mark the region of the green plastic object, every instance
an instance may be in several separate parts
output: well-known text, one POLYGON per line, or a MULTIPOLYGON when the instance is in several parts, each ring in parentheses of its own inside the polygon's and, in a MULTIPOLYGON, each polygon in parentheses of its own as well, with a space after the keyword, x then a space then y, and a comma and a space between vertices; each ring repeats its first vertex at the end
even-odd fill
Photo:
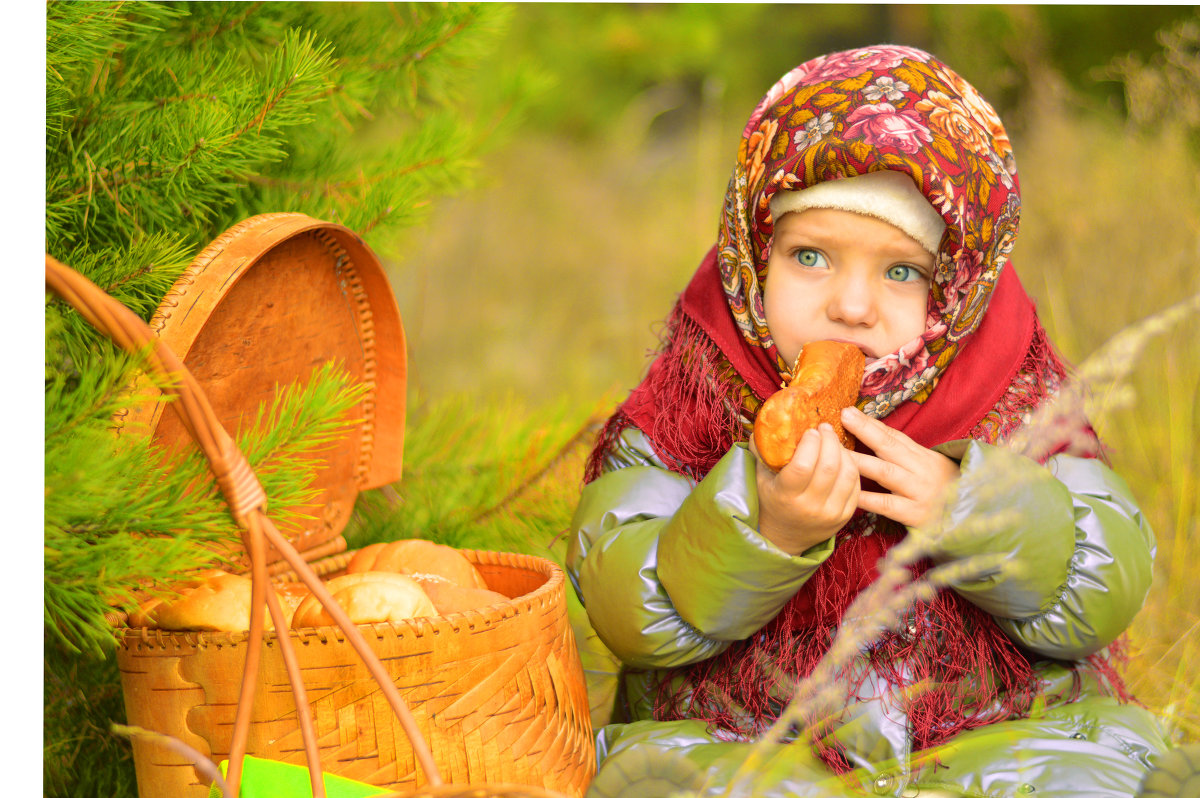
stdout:
MULTIPOLYGON (((306 766, 253 757, 246 754, 243 760, 243 770, 240 788, 240 798, 312 798, 312 789, 309 772, 306 766)), ((325 772, 323 776, 327 798, 369 798, 391 794, 392 790, 382 788, 325 772)), ((221 789, 214 783, 210 789, 209 798, 223 798, 221 789)), ((228 759, 218 765, 223 776, 227 775, 228 759)))

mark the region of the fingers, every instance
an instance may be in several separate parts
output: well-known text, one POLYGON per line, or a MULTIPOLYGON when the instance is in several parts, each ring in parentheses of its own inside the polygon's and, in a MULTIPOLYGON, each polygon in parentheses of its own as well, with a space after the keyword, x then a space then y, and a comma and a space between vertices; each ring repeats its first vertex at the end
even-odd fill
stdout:
POLYGON ((857 469, 849 451, 843 448, 831 425, 823 424, 816 430, 809 430, 804 434, 791 461, 781 469, 779 477, 784 488, 803 494, 826 515, 834 516, 840 515, 849 495, 857 492, 859 480, 857 469))
POLYGON ((890 492, 860 491, 858 505, 862 510, 885 516, 908 526, 920 526, 939 515, 949 486, 958 475, 957 466, 947 458, 932 452, 925 465, 916 472, 910 472, 874 457, 855 452, 854 457, 859 473, 890 492))
POLYGON ((851 456, 861 476, 872 481, 889 490, 903 492, 904 488, 910 484, 908 471, 894 463, 874 456, 858 452, 851 452, 851 456))
POLYGON ((891 493, 882 493, 866 491, 860 491, 857 498, 857 506, 865 511, 889 518, 906 526, 918 526, 925 520, 926 514, 918 503, 910 499, 891 493))
POLYGON ((841 420, 846 429, 880 458, 891 461, 900 461, 904 458, 924 449, 905 435, 893 429, 877 419, 871 417, 854 407, 847 407, 841 411, 841 420))
POLYGON ((788 553, 798 553, 834 535, 853 514, 858 504, 860 478, 850 452, 843 448, 832 428, 827 423, 816 430, 810 430, 803 435, 791 460, 776 473, 760 461, 756 473, 759 497, 759 533, 788 553))
POLYGON ((865 511, 885 516, 911 527, 920 526, 937 517, 940 513, 947 488, 958 477, 958 465, 953 460, 920 445, 907 436, 851 407, 842 412, 843 422, 847 430, 873 451, 874 455, 855 452, 852 457, 858 471, 863 477, 873 481, 888 492, 860 492, 858 506, 865 511))

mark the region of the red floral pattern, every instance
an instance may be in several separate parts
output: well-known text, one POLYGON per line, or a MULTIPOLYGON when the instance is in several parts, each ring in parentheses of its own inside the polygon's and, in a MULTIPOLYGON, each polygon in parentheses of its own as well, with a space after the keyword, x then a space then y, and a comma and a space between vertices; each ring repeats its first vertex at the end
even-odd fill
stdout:
POLYGON ((846 120, 847 127, 844 133, 844 139, 862 138, 869 144, 876 147, 894 147, 909 154, 915 154, 924 143, 932 140, 930 129, 923 123, 921 115, 910 109, 900 110, 888 103, 881 103, 857 108, 849 114, 846 120))

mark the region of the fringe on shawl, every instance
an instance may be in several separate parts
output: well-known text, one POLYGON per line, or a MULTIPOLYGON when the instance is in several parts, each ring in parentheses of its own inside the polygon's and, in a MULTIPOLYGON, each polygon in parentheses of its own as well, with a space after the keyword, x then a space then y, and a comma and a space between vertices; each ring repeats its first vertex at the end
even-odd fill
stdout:
POLYGON ((585 466, 584 483, 590 482, 602 474, 605 458, 617 447, 621 432, 632 426, 638 426, 652 442, 658 455, 671 470, 699 481, 724 456, 735 441, 745 440, 747 436, 743 421, 747 410, 756 409, 757 405, 719 348, 695 321, 688 317, 678 302, 668 318, 660 352, 651 365, 644 380, 604 425, 585 466))

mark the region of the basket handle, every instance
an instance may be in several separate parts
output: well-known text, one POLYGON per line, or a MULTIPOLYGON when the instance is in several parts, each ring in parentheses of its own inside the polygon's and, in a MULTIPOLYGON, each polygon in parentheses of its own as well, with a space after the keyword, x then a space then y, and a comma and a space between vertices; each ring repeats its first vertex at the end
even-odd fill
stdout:
POLYGON ((232 738, 227 783, 234 798, 238 795, 243 760, 247 743, 264 627, 262 610, 265 605, 274 622, 297 708, 314 797, 325 798, 325 793, 313 723, 297 661, 276 595, 267 586, 265 543, 269 543, 279 551, 343 632, 375 679, 409 739, 427 781, 434 787, 443 783, 429 747, 410 710, 361 632, 331 595, 303 557, 278 530, 266 514, 266 494, 247 461, 218 419, 195 377, 140 318, 88 279, 46 254, 46 285, 120 347, 132 353, 148 352, 148 367, 169 383, 164 391, 178 397, 171 403, 186 430, 202 450, 241 533, 242 540, 251 561, 252 601, 246 660, 232 738))

